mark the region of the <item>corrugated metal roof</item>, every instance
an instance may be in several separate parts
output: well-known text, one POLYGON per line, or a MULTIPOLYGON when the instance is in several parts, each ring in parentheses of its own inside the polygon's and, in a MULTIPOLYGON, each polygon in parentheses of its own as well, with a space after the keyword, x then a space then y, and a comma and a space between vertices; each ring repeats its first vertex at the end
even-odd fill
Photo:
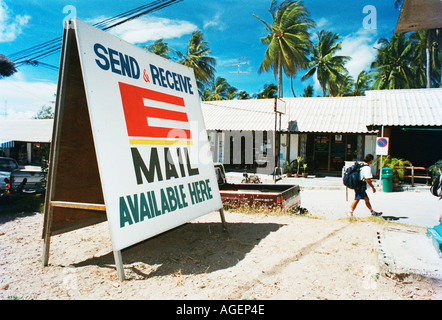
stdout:
MULTIPOLYGON (((327 132, 350 133, 368 133, 366 125, 368 102, 362 97, 318 98, 286 98, 278 100, 278 104, 285 105, 286 112, 281 117, 281 130, 296 132, 327 132)), ((250 100, 238 100, 205 102, 201 103, 207 130, 238 130, 275 131, 274 99, 252 99, 250 100)), ((276 123, 279 129, 279 115, 276 123)))
POLYGON ((380 90, 366 91, 366 98, 369 100, 372 107, 372 113, 367 122, 367 125, 402 126, 442 126, 442 88, 437 88, 433 89, 417 89, 395 90, 380 90))
MULTIPOLYGON (((366 133, 372 133, 371 126, 442 126, 442 89, 412 89, 408 90, 366 90, 366 96, 325 98, 321 97, 301 98, 285 98, 277 103, 286 106, 286 112, 281 118, 281 131, 304 132, 366 133)), ((274 99, 253 99, 249 100, 239 100, 204 102, 201 103, 207 130, 242 130, 271 131, 275 130, 274 99)))
POLYGON ((287 115, 292 121, 289 131, 310 132, 324 132, 347 133, 368 133, 366 125, 366 115, 369 110, 369 105, 364 97, 347 97, 325 98, 310 98, 295 98, 283 99, 287 101, 287 115), (296 128, 294 125, 296 121, 296 128))
POLYGON ((0 120, 0 140, 9 141, 38 142, 50 142, 52 138, 53 119, 35 119, 31 120, 0 120))
MULTIPOLYGON (((207 131, 208 130, 220 130, 267 131, 271 131, 275 129, 274 99, 251 99, 249 100, 238 100, 216 101, 206 101, 201 103, 202 111, 207 131)), ((282 123, 282 128, 287 128, 287 119, 283 125, 282 123)))
MULTIPOLYGON (((442 89, 411 89, 409 90, 386 90, 366 91, 366 97, 316 98, 283 98, 284 103, 278 100, 278 106, 286 106, 286 111, 281 118, 281 131, 305 132, 362 133, 370 133, 371 126, 442 126, 442 89)), ((201 103, 205 125, 208 130, 217 130, 274 131, 275 127, 274 99, 251 99, 249 100, 212 101, 201 103)), ((53 120, 37 120, 0 120, 0 140, 7 141, 50 142, 52 137, 53 120)), ((279 116, 277 123, 279 129, 279 116)))

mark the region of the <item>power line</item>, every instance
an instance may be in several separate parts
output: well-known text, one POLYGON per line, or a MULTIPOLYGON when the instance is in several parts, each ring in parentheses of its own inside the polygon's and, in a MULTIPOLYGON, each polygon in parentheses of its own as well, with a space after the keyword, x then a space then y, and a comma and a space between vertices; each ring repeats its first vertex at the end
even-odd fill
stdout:
MULTIPOLYGON (((132 20, 167 7, 173 4, 180 2, 184 0, 156 0, 112 17, 106 19, 94 24, 94 26, 105 31, 132 20)), ((37 65, 46 65, 36 60, 41 59, 61 50, 62 41, 62 37, 58 37, 53 39, 32 47, 20 51, 12 54, 9 57, 14 63, 16 67, 26 64, 37 65)))

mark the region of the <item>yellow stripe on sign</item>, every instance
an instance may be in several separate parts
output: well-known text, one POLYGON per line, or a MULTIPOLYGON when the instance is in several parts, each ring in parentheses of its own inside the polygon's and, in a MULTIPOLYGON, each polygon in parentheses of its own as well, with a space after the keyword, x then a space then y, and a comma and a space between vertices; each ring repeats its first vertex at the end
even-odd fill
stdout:
POLYGON ((164 140, 144 139, 129 139, 130 144, 133 145, 193 145, 193 141, 177 140, 164 140))

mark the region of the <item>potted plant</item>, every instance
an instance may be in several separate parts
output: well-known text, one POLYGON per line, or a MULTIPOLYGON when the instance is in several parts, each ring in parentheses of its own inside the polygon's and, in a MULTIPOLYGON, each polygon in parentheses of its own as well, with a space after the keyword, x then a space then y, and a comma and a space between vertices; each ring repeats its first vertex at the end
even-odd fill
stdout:
POLYGON ((442 160, 438 160, 435 164, 429 167, 428 170, 432 175, 433 176, 439 176, 437 175, 441 174, 442 166, 442 160))
POLYGON ((307 178, 308 174, 306 171, 307 165, 307 163, 304 163, 303 166, 303 171, 304 171, 302 175, 304 178, 307 178))
POLYGON ((300 165, 303 159, 301 156, 298 156, 297 159, 297 172, 295 173, 295 177, 299 177, 300 165))
POLYGON ((291 177, 292 175, 292 167, 290 165, 289 161, 286 161, 285 164, 287 177, 291 177))
POLYGON ((398 158, 395 158, 388 156, 382 161, 382 167, 388 167, 392 169, 393 175, 393 184, 398 184, 400 179, 403 179, 405 172, 405 168, 407 165, 410 166, 412 165, 410 161, 398 158))

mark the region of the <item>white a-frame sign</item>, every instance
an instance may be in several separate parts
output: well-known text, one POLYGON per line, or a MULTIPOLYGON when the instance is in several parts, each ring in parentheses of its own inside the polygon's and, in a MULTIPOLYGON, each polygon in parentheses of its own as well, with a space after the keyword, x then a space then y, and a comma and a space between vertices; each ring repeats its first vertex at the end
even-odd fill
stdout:
POLYGON ((48 265, 50 236, 108 220, 119 279, 124 279, 121 250, 213 211, 220 210, 222 220, 225 225, 221 200, 200 105, 196 81, 192 69, 159 57, 89 25, 79 19, 67 22, 64 31, 61 63, 56 106, 45 209, 43 265, 48 265))

